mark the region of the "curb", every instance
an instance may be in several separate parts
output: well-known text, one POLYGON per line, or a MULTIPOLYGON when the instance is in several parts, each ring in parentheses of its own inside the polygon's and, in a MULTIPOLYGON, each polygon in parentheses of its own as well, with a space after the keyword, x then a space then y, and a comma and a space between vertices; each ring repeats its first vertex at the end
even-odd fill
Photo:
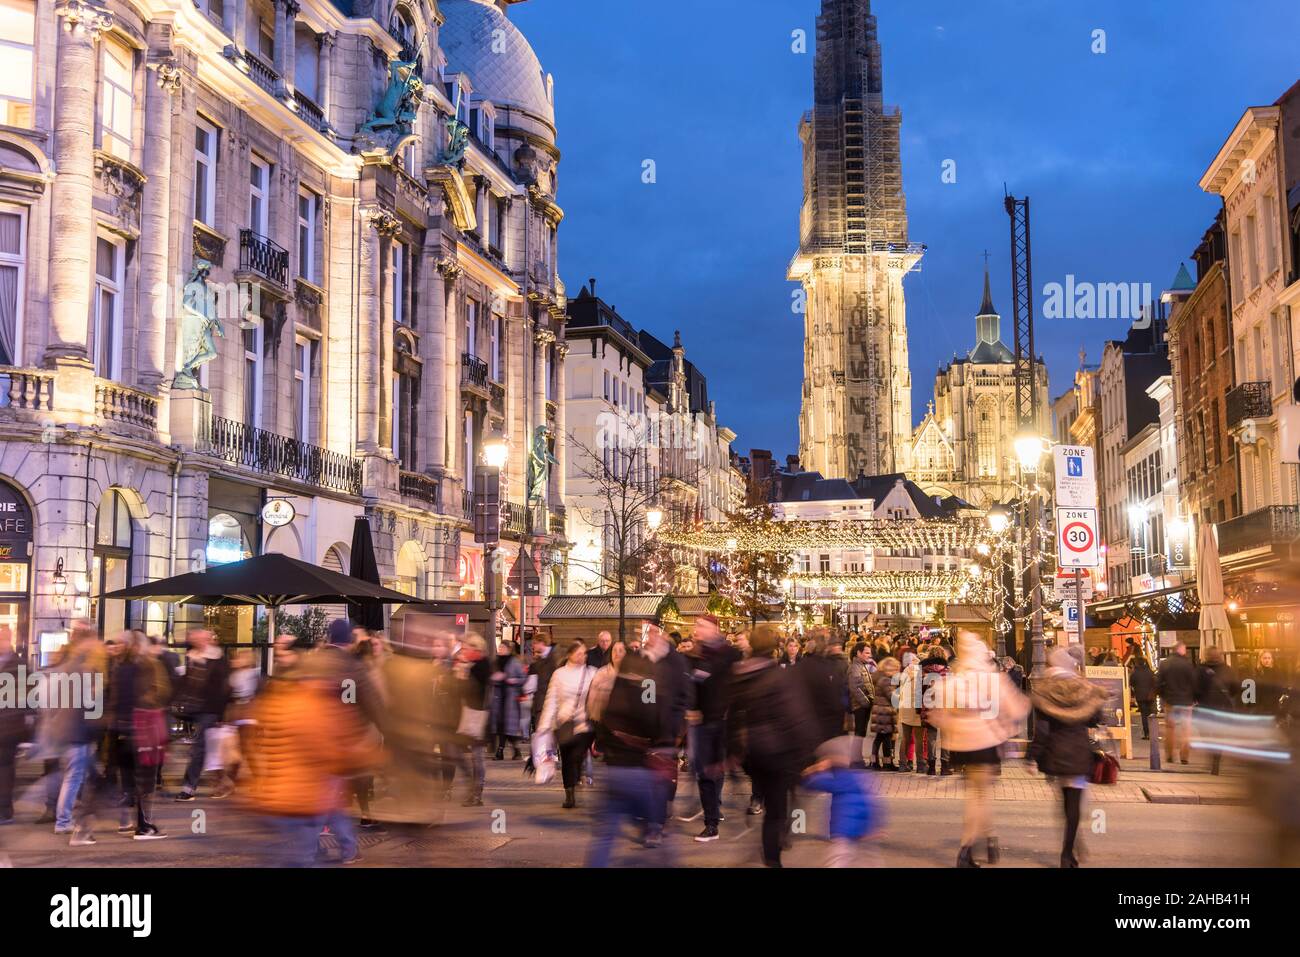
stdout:
POLYGON ((1150 804, 1239 806, 1249 803, 1245 797, 1234 795, 1203 795, 1188 791, 1178 791, 1168 792, 1154 791, 1146 787, 1139 787, 1150 804))

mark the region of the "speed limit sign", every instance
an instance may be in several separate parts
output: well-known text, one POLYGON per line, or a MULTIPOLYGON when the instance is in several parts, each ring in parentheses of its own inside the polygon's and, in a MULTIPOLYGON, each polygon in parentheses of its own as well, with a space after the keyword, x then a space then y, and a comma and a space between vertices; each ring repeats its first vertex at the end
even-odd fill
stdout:
POLYGON ((1099 556, 1096 515, 1096 508, 1056 508, 1056 515, 1058 534, 1058 554, 1060 566, 1064 568, 1093 568, 1099 564, 1099 556))

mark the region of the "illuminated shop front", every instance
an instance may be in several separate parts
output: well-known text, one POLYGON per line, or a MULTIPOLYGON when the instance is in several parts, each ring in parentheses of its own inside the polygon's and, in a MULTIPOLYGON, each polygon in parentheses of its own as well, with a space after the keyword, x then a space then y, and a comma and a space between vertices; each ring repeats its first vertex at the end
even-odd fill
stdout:
POLYGON ((30 615, 31 566, 33 551, 33 527, 31 510, 24 496, 10 483, 0 480, 0 628, 8 628, 20 655, 24 655, 30 615))

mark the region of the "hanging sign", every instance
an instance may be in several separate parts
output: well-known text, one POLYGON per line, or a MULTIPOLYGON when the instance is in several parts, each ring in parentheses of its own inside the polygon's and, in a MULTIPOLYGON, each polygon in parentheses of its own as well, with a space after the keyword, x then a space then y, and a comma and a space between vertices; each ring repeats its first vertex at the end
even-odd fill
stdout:
POLYGON ((264 523, 273 528, 283 527, 291 523, 297 515, 292 502, 287 499, 270 499, 264 505, 261 512, 261 516, 264 523))

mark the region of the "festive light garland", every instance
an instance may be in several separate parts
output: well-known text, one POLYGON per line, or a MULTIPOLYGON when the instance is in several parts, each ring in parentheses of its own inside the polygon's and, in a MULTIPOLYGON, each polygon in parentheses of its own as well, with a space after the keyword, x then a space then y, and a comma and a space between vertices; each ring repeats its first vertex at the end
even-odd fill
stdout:
POLYGON ((802 520, 751 522, 718 522, 692 526, 674 526, 660 529, 658 536, 669 544, 709 552, 751 551, 760 552, 828 548, 851 549, 916 549, 945 554, 991 542, 993 535, 984 521, 973 519, 944 520, 926 519, 869 519, 865 520, 802 520))
POLYGON ((973 581, 967 573, 946 571, 938 572, 885 570, 859 573, 805 573, 788 576, 793 586, 812 592, 829 591, 831 595, 798 596, 798 592, 792 589, 797 597, 793 599, 797 604, 812 604, 830 601, 845 602, 919 602, 954 601, 968 596, 978 583, 973 581))

